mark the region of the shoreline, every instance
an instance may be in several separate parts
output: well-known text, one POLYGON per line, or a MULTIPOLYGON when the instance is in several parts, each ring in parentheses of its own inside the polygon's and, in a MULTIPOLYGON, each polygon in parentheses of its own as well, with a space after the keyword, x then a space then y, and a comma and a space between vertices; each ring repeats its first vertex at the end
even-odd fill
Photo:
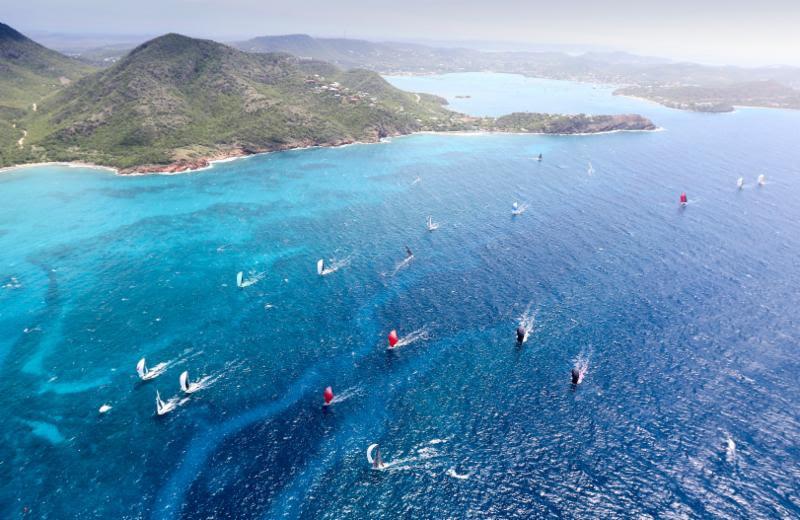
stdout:
POLYGON ((113 167, 78 161, 72 161, 68 162, 62 161, 51 161, 49 162, 26 163, 4 167, 0 168, 0 174, 6 173, 13 170, 49 166, 62 166, 70 168, 83 168, 105 170, 118 174, 119 170, 113 167))
POLYGON ((471 70, 467 71, 431 72, 394 72, 390 73, 378 72, 383 77, 396 77, 400 78, 413 77, 426 77, 461 74, 478 74, 482 73, 516 75, 524 78, 560 82, 574 83, 612 90, 612 95, 654 104, 660 107, 682 112, 712 114, 734 113, 740 108, 750 109, 785 110, 800 111, 800 108, 756 105, 741 105, 731 104, 733 110, 719 112, 713 111, 694 110, 687 108, 682 108, 666 105, 653 99, 630 94, 620 94, 614 93, 619 89, 637 85, 628 83, 616 83, 598 82, 587 79, 571 79, 540 75, 530 75, 523 72, 515 71, 511 72, 499 70, 471 70))
POLYGON ((62 166, 70 168, 83 168, 108 171, 119 177, 137 177, 155 175, 167 176, 180 175, 200 172, 212 169, 215 165, 269 154, 316 149, 333 149, 359 145, 388 144, 395 138, 409 137, 416 135, 434 135, 464 137, 478 137, 486 135, 531 135, 535 136, 582 137, 620 133, 647 133, 664 131, 664 127, 657 127, 652 130, 612 130, 599 132, 579 133, 510 132, 482 130, 472 131, 440 131, 428 130, 390 136, 373 141, 355 141, 346 143, 329 145, 319 144, 246 154, 242 154, 240 150, 232 151, 229 155, 217 154, 213 159, 209 157, 196 159, 200 161, 204 161, 208 164, 199 168, 176 171, 167 170, 173 165, 164 165, 164 171, 147 171, 124 173, 118 168, 79 161, 58 161, 20 164, 0 168, 0 174, 6 173, 17 170, 47 166, 62 166))
POLYGON ((558 133, 536 132, 514 132, 485 130, 469 131, 421 131, 403 135, 398 137, 404 137, 407 135, 417 135, 470 136, 493 135, 522 135, 567 137, 578 136, 582 137, 587 136, 605 135, 619 133, 650 133, 663 131, 666 129, 657 126, 656 128, 651 130, 643 129, 623 129, 593 132, 573 133, 558 133))

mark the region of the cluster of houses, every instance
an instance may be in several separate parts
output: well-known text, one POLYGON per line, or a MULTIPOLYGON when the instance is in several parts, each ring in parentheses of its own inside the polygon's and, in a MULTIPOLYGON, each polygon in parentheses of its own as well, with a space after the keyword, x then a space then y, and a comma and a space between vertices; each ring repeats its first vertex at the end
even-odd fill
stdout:
POLYGON ((325 78, 315 73, 313 76, 306 79, 305 84, 314 85, 313 92, 319 94, 329 94, 334 97, 341 98, 343 102, 356 103, 369 103, 369 107, 374 107, 379 98, 372 96, 368 93, 360 91, 354 91, 348 87, 344 86, 337 82, 326 82, 325 78))

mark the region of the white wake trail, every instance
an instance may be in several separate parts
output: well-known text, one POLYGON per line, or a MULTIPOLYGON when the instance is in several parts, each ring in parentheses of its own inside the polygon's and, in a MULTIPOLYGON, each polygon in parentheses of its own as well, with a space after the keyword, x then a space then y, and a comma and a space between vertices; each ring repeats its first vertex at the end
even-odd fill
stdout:
POLYGON ((407 334, 400 338, 393 348, 396 349, 405 346, 409 345, 418 341, 424 341, 429 339, 429 333, 427 326, 413 331, 407 334))
POLYGON ((574 364, 574 368, 578 371, 578 379, 577 384, 580 384, 583 380, 589 369, 590 365, 591 355, 591 351, 582 351, 575 360, 574 364))
POLYGON ((525 310, 519 317, 519 325, 522 326, 525 331, 525 334, 523 339, 523 343, 527 341, 530 335, 534 330, 535 326, 536 314, 535 312, 531 311, 532 303, 527 306, 525 310))

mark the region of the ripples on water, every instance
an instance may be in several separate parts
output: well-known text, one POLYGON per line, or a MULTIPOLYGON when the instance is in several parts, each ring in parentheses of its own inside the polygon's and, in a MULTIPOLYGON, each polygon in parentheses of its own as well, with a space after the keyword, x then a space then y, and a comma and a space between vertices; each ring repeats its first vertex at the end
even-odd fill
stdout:
POLYGON ((101 172, 50 167, 0 175, 0 357, 3 361, 0 398, 6 419, 0 427, 0 513, 14 519, 27 506, 33 517, 147 518, 607 517, 790 517, 800 515, 797 363, 800 205, 796 112, 746 110, 726 115, 685 114, 646 105, 665 132, 566 138, 529 136, 413 136, 382 145, 282 153, 223 164, 208 172, 172 177, 117 178, 101 172), (154 391, 176 396, 181 371, 216 377, 213 383, 165 417, 155 418, 154 391), (391 331, 427 330, 426 340, 387 353, 385 336, 391 331), (139 382, 134 367, 140 357, 172 363, 155 381, 139 382), (351 263, 330 276, 316 276, 316 260, 345 251, 351 263), (365 449, 376 441, 392 471, 372 471, 366 462, 365 449), (522 315, 536 317, 529 342, 517 347, 514 332, 522 315), (257 284, 238 290, 234 281, 239 270, 264 274, 257 284), (583 359, 591 368, 581 385, 570 386, 570 369, 583 359), (323 410, 322 391, 329 384, 343 398, 323 410), (407 244, 414 252, 414 261, 390 277, 407 244), (527 213, 512 219, 509 208, 514 199, 530 204, 527 213), (432 214, 445 225, 428 233, 425 217, 432 214), (676 203, 681 190, 694 202, 681 211, 676 203), (769 185, 755 188, 755 176, 767 171, 769 185), (106 415, 96 412, 103 402, 114 406, 106 415), (751 189, 735 189, 741 174, 751 189))

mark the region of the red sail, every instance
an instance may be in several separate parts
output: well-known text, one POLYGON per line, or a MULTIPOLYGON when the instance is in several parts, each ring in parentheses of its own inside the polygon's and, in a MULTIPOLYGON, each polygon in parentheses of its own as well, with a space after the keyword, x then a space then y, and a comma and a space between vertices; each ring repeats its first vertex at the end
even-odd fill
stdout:
POLYGON ((325 387, 324 394, 325 405, 330 404, 334 397, 334 394, 331 386, 325 387))
POLYGON ((392 348, 398 343, 399 339, 396 330, 393 330, 389 333, 388 338, 390 348, 392 348))
POLYGON ((689 201, 685 192, 683 192, 680 197, 680 202, 683 204, 685 204, 689 201))

